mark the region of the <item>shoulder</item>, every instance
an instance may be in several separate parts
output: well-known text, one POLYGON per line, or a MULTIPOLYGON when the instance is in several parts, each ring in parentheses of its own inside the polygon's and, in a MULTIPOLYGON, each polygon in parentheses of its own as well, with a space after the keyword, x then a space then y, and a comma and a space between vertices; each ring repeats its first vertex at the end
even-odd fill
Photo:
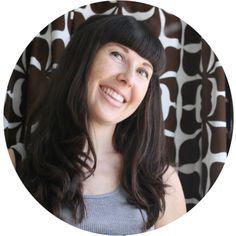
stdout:
POLYGON ((155 226, 157 228, 161 227, 175 220, 181 216, 186 213, 186 206, 185 199, 181 183, 177 173, 173 166, 169 166, 163 177, 163 180, 166 185, 167 183, 165 199, 166 207, 165 212, 163 212, 159 218, 155 226))
POLYGON ((8 151, 10 158, 14 167, 16 167, 16 158, 14 152, 12 148, 9 148, 8 151))

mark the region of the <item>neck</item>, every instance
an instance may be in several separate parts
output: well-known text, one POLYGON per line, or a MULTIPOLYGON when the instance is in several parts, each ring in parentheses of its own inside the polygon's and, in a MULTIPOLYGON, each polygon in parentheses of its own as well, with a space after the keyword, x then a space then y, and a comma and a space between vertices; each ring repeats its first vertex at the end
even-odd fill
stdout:
POLYGON ((90 136, 92 140, 97 157, 102 156, 105 154, 112 153, 116 152, 115 151, 112 141, 115 128, 115 125, 107 126, 105 126, 97 124, 92 123, 91 125, 90 123, 90 136))

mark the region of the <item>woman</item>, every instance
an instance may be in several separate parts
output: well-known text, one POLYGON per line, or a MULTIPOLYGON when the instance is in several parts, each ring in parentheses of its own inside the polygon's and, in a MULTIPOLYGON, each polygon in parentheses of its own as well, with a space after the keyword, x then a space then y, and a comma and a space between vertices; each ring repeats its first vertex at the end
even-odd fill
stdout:
POLYGON ((144 22, 139 22, 130 16, 94 16, 85 21, 73 35, 58 66, 51 79, 49 89, 28 118, 25 139, 26 158, 17 167, 18 173, 26 187, 37 200, 47 209, 61 219, 82 229, 103 234, 130 234, 139 233, 165 225, 185 213, 185 206, 183 193, 179 179, 164 153, 163 121, 161 109, 161 100, 158 76, 163 69, 165 60, 164 50, 160 42, 144 22))

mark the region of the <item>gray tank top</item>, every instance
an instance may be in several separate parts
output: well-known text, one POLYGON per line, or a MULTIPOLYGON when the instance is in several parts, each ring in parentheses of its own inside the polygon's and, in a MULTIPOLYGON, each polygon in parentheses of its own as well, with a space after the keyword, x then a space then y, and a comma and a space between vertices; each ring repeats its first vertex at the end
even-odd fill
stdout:
MULTIPOLYGON (((134 206, 131 205, 127 202, 125 193, 120 186, 114 191, 110 193, 106 194, 96 195, 85 195, 84 198, 87 213, 82 223, 80 224, 75 224, 71 214, 70 210, 66 208, 62 208, 61 211, 60 218, 66 222, 79 228, 91 232, 109 235, 120 235, 135 234, 143 232, 144 222, 147 218, 147 214, 145 210, 140 210, 134 206)), ((19 143, 11 147, 19 153, 22 160, 26 157, 24 144, 19 143)), ((79 217, 79 208, 77 214, 79 217)), ((154 229, 153 226, 150 230, 154 229)))
MULTIPOLYGON (((72 216, 69 209, 65 208, 62 208, 60 218, 66 222, 70 224, 83 230, 90 231, 90 232, 108 235, 120 235, 135 234, 143 232, 144 225, 144 221, 146 221, 147 217, 146 211, 139 209, 132 205, 128 204, 128 203, 125 197, 125 193, 120 186, 119 188, 114 191, 110 193, 98 195, 85 195, 84 199, 86 207, 86 213, 84 218, 81 224, 74 224, 72 216)), ((79 208, 76 215, 79 216, 79 208)), ((153 226, 150 230, 154 229, 153 226)))

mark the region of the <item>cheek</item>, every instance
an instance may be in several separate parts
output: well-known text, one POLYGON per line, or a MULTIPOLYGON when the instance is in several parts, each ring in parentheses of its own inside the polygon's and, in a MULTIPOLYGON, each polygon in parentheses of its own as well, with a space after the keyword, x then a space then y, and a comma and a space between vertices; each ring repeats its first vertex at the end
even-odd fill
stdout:
POLYGON ((141 104, 141 103, 143 100, 147 92, 148 87, 149 86, 145 84, 145 85, 138 87, 137 91, 138 90, 136 94, 136 101, 138 105, 141 104))
POLYGON ((90 71, 88 75, 88 85, 92 84, 97 81, 99 77, 100 78, 101 71, 100 70, 99 66, 97 66, 96 64, 92 66, 90 71))
POLYGON ((100 76, 104 74, 105 69, 103 68, 109 68, 107 64, 107 59, 106 61, 102 53, 101 52, 97 54, 94 59, 90 67, 89 72, 89 80, 95 80, 100 77, 100 76))
POLYGON ((132 113, 130 115, 139 107, 143 100, 147 92, 147 88, 146 86, 142 86, 141 88, 140 86, 140 89, 133 91, 132 92, 132 96, 133 94, 132 99, 133 97, 132 106, 130 107, 130 111, 128 112, 132 113))

